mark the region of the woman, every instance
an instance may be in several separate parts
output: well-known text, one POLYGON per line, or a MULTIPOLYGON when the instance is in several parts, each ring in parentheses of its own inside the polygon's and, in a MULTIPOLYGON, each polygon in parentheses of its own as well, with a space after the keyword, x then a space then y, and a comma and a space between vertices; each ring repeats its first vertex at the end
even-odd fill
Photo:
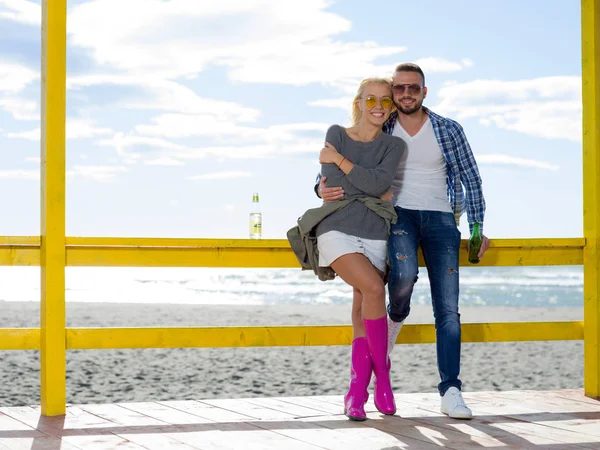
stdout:
POLYGON ((388 79, 370 78, 362 81, 352 105, 353 126, 345 129, 335 124, 327 132, 326 143, 320 154, 321 174, 327 181, 327 187, 341 186, 346 194, 339 202, 328 202, 320 208, 327 208, 332 203, 343 203, 335 211, 323 218, 315 225, 319 263, 321 267, 331 267, 356 293, 352 311, 353 335, 350 388, 344 399, 345 413, 352 420, 366 420, 364 405, 368 398, 368 388, 372 370, 375 375, 375 388, 374 399, 377 409, 384 414, 395 414, 396 408, 389 378, 389 364, 387 356, 388 334, 385 301, 385 288, 383 278, 387 268, 387 245, 390 223, 396 219, 389 192, 397 167, 406 145, 400 138, 382 133, 382 125, 388 119, 393 107, 391 85, 388 79))

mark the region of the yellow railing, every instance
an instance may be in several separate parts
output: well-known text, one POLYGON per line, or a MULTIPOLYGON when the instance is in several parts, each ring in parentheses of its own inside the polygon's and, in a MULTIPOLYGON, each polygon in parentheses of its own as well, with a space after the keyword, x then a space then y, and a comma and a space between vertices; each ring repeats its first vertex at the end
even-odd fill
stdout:
MULTIPOLYGON (((268 267, 297 267, 296 262, 286 242, 279 240, 250 241, 242 240, 101 238, 73 238, 65 236, 65 172, 66 0, 44 0, 42 4, 42 54, 41 237, 0 237, 0 265, 39 265, 41 269, 40 329, 0 329, 0 350, 40 350, 42 415, 64 415, 66 407, 66 349, 114 348, 332 345, 349 344, 351 339, 349 326, 188 328, 105 328, 99 329, 65 328, 65 266, 268 267)), ((587 396, 600 398, 600 251, 600 70, 600 0, 582 0, 583 161, 584 171, 584 239, 539 239, 495 240, 481 264, 495 266, 584 265, 584 322, 463 324, 463 340, 467 342, 522 340, 585 339, 584 387, 587 396)), ((433 325, 414 325, 403 328, 399 341, 409 343, 432 343, 435 338, 433 325)), ((560 205, 556 205, 556 214, 560 214, 560 205)))
MULTIPOLYGON (((237 239, 145 238, 66 237, 64 242, 65 266, 155 267, 222 267, 255 268, 291 268, 299 265, 286 240, 265 239, 261 240, 237 239)), ((557 265, 583 265, 584 238, 558 238, 556 239, 494 239, 479 266, 534 266, 557 265)), ((11 266, 40 266, 40 237, 0 236, 0 265, 11 266)), ((466 251, 460 251, 461 265, 468 265, 466 251)), ((420 265, 424 266, 423 255, 419 254, 420 265)), ((462 241, 462 249, 466 249, 466 241, 462 241)))

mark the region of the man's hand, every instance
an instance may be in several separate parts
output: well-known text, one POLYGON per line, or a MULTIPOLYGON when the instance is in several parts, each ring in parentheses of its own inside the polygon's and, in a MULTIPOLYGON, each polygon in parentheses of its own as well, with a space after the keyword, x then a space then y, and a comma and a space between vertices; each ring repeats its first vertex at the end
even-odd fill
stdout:
MULTIPOLYGON (((490 241, 486 236, 482 234, 481 236, 482 238, 482 244, 480 250, 478 254, 478 258, 481 259, 489 247, 490 245, 490 241)), ((468 239, 467 242, 467 254, 470 250, 470 243, 468 239)))
POLYGON ((386 193, 379 197, 381 200, 388 201, 392 201, 393 199, 393 192, 391 189, 386 192, 386 193))
POLYGON ((339 200, 343 198, 344 192, 343 188, 339 187, 329 187, 331 188, 326 187, 326 181, 327 177, 322 177, 319 184, 318 191, 319 195, 325 202, 329 202, 339 200))

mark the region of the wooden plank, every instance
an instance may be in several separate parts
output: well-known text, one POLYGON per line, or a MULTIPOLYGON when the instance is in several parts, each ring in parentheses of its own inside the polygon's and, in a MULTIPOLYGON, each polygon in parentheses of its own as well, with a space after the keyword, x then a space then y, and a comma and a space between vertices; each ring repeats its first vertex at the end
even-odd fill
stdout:
POLYGON ((137 413, 151 417, 171 425, 186 424, 208 423, 213 422, 208 420, 175 408, 156 402, 138 402, 134 403, 120 403, 117 405, 137 413))
POLYGON ((104 450, 109 449, 140 450, 145 448, 143 447, 113 434, 108 432, 106 433, 82 434, 75 436, 66 436, 62 438, 62 441, 75 446, 83 450, 104 450))
POLYGON ((202 400, 203 403, 245 415, 253 418, 256 420, 266 420, 270 421, 275 420, 289 420, 295 418, 292 414, 280 411, 281 410, 264 407, 251 401, 253 399, 215 399, 213 400, 202 400))
POLYGON ((216 407, 203 402, 191 400, 192 401, 161 401, 157 403, 191 414, 210 422, 239 422, 255 420, 255 418, 250 416, 225 409, 216 407))
POLYGON ((322 416, 317 419, 313 418, 301 418, 296 420, 309 423, 313 422, 319 426, 329 429, 332 433, 326 442, 333 446, 332 448, 362 448, 356 443, 361 442, 364 448, 384 448, 389 445, 392 448, 412 448, 427 449, 438 448, 438 446, 420 439, 418 440, 408 436, 403 436, 399 434, 384 432, 377 427, 375 423, 384 420, 372 414, 368 414, 369 419, 364 422, 357 422, 348 420, 348 418, 342 415, 322 416), (336 442, 344 445, 337 446, 336 442))
POLYGON ((46 435, 55 436, 55 431, 62 429, 62 421, 60 417, 53 418, 41 416, 41 410, 39 406, 37 407, 23 406, 21 407, 0 407, 0 413, 12 418, 24 424, 30 428, 46 435))
MULTIPOLYGON (((67 423, 69 430, 83 428, 89 434, 101 433, 102 434, 111 433, 123 439, 149 449, 162 449, 173 448, 183 450, 189 450, 194 448, 164 435, 162 426, 151 425, 147 427, 141 426, 130 427, 121 425, 90 413, 85 410, 75 406, 69 406, 67 410, 67 423)), ((189 420, 198 420, 198 418, 155 403, 126 403, 115 405, 130 410, 143 416, 147 416, 167 423, 171 423, 164 419, 168 418, 177 423, 195 423, 189 420)))
MULTIPOLYGON (((559 431, 546 433, 543 424, 527 425, 527 419, 544 410, 534 404, 529 408, 522 406, 527 400, 527 394, 522 392, 518 401, 506 403, 500 395, 505 393, 473 393, 464 395, 467 403, 473 409, 475 416, 473 420, 468 422, 468 427, 463 426, 463 430, 474 431, 473 437, 482 436, 488 441, 492 439, 518 447, 531 445, 533 444, 551 446, 562 445, 567 443, 576 444, 584 448, 596 448, 598 444, 593 436, 585 436, 581 434, 574 433, 572 427, 565 427, 566 435, 559 431)), ((440 414, 440 400, 438 394, 407 394, 396 397, 399 407, 399 414, 406 420, 413 421, 431 427, 439 427, 443 429, 456 429, 457 421, 440 414), (415 406, 412 410, 408 405, 415 406), (398 401, 400 397, 405 401, 398 401)))
POLYGON ((493 448, 600 449, 600 405, 584 397, 581 390, 566 390, 553 392, 523 391, 464 393, 476 416, 469 422, 451 419, 439 413, 440 399, 437 393, 397 394, 398 413, 394 416, 384 416, 375 409, 371 399, 367 404, 368 420, 364 422, 349 421, 342 413, 342 395, 314 397, 222 399, 195 401, 157 402, 69 406, 65 416, 42 417, 40 407, 20 407, 0 408, 0 447, 34 450, 51 449, 102 449, 106 448, 191 450, 196 448, 257 449, 284 449, 413 448, 427 449, 443 447, 452 449, 493 448))
POLYGON ((224 422, 220 423, 198 425, 182 425, 177 427, 177 431, 168 431, 166 435, 192 446, 198 446, 202 448, 235 449, 290 449, 299 450, 324 448, 289 438, 279 433, 244 422, 224 422), (198 426, 204 427, 200 432, 198 426))
POLYGON ((585 396, 583 390, 578 389, 576 390, 566 390, 554 391, 556 396, 561 398, 565 398, 574 401, 586 403, 596 405, 600 405, 600 400, 590 398, 585 396))
POLYGON ((0 436, 6 436, 10 433, 20 434, 21 431, 26 432, 20 435, 34 437, 40 437, 45 435, 37 430, 35 426, 31 426, 13 417, 8 415, 4 412, 0 412, 0 436))
POLYGON ((54 437, 44 436, 46 437, 34 438, 13 438, 0 440, 2 443, 2 449, 19 450, 84 450, 65 441, 58 437, 54 437))
POLYGON ((15 448, 19 450, 24 449, 29 450, 37 448, 39 444, 43 448, 45 440, 53 440, 50 437, 30 426, 14 418, 3 413, 0 413, 0 450, 15 448))
POLYGON ((284 402, 276 398, 248 398, 247 402, 277 411, 283 412, 289 415, 291 418, 296 417, 311 417, 323 415, 322 411, 301 405, 288 402, 284 402))
POLYGON ((109 430, 119 425, 107 419, 88 412, 78 406, 68 405, 62 428, 67 429, 74 434, 81 434, 80 430, 89 431, 91 434, 95 430, 109 430))
POLYGON ((264 427, 288 437, 328 449, 343 450, 350 448, 403 448, 411 445, 415 448, 435 448, 425 442, 391 433, 384 432, 373 426, 373 421, 368 421, 363 423, 350 421, 344 416, 322 416, 310 418, 307 417, 282 423, 267 423, 264 427))
POLYGON ((205 448, 205 446, 193 446, 183 442, 167 434, 164 431, 160 433, 138 433, 117 432, 116 435, 134 444, 139 445, 145 449, 152 450, 165 450, 169 449, 184 450, 191 450, 205 448))
MULTIPOLYGON (((569 428, 562 429, 531 421, 544 411, 539 405, 529 401, 524 393, 520 399, 510 400, 504 399, 498 395, 489 395, 486 400, 482 393, 476 394, 482 402, 472 408, 475 416, 474 420, 469 423, 473 426, 487 433, 494 438, 512 445, 543 445, 552 446, 568 444, 574 444, 583 448, 599 448, 600 442, 594 437, 578 433, 569 428)), ((423 409, 428 409, 438 412, 440 407, 431 403, 423 405, 423 409)), ((424 419, 415 419, 422 423, 424 419)))
POLYGON ((136 428, 139 427, 160 427, 169 425, 168 423, 143 414, 138 413, 130 409, 124 408, 114 404, 90 404, 88 405, 79 405, 79 408, 92 414, 121 426, 136 428))
POLYGON ((343 404, 334 404, 318 400, 316 397, 279 397, 278 400, 282 402, 298 405, 313 409, 325 415, 330 415, 341 414, 343 411, 343 404))
MULTIPOLYGON (((401 401, 397 401, 398 411, 395 416, 386 417, 377 411, 371 399, 366 406, 370 420, 365 422, 365 426, 379 430, 385 435, 392 434, 427 443, 429 445, 438 445, 436 436, 440 438, 440 442, 444 442, 448 445, 456 444, 459 448, 477 448, 484 444, 489 447, 494 445, 494 440, 486 437, 470 437, 454 430, 446 430, 437 426, 430 426, 426 427, 415 421, 405 419, 405 414, 412 416, 416 407, 401 401)), ((331 410, 340 414, 340 418, 350 423, 346 417, 341 415, 343 410, 340 396, 333 397, 327 396, 320 401, 311 397, 313 407, 331 410), (330 400, 330 403, 322 400, 330 400)), ((420 411, 422 416, 439 416, 450 422, 454 421, 444 416, 427 411, 420 411)), ((315 423, 322 424, 324 419, 320 416, 313 419, 315 423)), ((280 399, 276 399, 283 403, 289 403, 280 399)), ((265 399, 270 402, 274 399, 265 399)))

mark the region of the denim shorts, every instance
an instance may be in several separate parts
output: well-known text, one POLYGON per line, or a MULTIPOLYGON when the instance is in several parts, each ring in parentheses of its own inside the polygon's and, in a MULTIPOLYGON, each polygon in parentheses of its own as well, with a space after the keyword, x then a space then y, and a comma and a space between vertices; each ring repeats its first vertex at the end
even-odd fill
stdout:
POLYGON ((373 265, 380 271, 385 272, 387 263, 387 240, 380 240, 366 239, 350 235, 337 231, 329 231, 318 237, 317 241, 317 245, 319 253, 319 266, 326 267, 343 255, 357 253, 365 255, 373 265))

